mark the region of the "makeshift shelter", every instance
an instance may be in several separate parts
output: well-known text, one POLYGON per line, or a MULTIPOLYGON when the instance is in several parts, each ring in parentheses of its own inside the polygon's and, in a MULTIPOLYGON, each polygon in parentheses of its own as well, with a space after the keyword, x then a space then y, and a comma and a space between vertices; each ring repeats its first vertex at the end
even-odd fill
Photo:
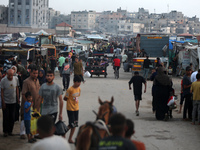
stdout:
POLYGON ((46 31, 42 30, 39 31, 34 34, 43 35, 49 35, 46 31))
POLYGON ((192 69, 195 70, 199 69, 199 56, 200 54, 198 53, 198 49, 200 49, 200 47, 199 47, 196 45, 186 45, 184 49, 179 52, 178 57, 179 59, 178 60, 179 64, 182 64, 182 68, 184 69, 192 63, 193 67, 192 69))
POLYGON ((23 41, 26 42, 27 45, 33 45, 39 42, 38 41, 36 38, 30 37, 28 37, 23 41))

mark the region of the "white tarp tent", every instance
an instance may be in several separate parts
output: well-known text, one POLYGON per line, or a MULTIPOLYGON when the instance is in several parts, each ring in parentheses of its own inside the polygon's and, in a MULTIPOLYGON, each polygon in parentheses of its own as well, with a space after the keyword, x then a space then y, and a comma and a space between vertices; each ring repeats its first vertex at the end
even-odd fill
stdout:
POLYGON ((39 31, 34 34, 43 35, 49 35, 46 31, 42 30, 39 31))
POLYGON ((185 46, 185 49, 179 52, 179 64, 182 63, 182 68, 186 69, 184 68, 188 66, 189 66, 190 62, 191 63, 193 64, 193 68, 191 69, 196 70, 198 67, 199 69, 199 64, 198 60, 200 56, 199 56, 200 54, 198 53, 198 49, 200 49, 197 45, 189 45, 185 46))

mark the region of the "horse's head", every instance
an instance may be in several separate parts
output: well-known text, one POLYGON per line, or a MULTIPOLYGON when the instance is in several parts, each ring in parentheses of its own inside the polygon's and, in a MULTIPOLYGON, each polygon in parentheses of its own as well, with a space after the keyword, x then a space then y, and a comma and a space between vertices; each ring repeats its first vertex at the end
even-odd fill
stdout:
POLYGON ((105 121, 106 124, 108 124, 109 119, 113 111, 113 105, 114 99, 112 96, 111 101, 107 101, 107 100, 103 102, 100 98, 99 96, 98 102, 99 100, 99 104, 101 105, 99 108, 98 114, 97 115, 97 119, 101 119, 101 120, 105 121))

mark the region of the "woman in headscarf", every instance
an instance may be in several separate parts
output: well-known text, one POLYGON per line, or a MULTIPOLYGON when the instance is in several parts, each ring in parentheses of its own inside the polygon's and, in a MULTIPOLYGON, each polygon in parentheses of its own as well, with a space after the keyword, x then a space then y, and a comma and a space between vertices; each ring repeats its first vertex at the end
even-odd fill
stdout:
POLYGON ((164 73, 164 69, 163 67, 159 67, 157 71, 157 74, 154 80, 154 83, 153 83, 155 87, 154 93, 156 106, 155 105, 156 109, 155 107, 156 114, 155 112, 156 118, 158 120, 163 120, 167 121, 169 117, 168 115, 169 107, 167 106, 168 100, 170 96, 170 92, 172 87, 172 83, 169 77, 164 73))
POLYGON ((42 68, 39 72, 38 77, 38 81, 39 79, 40 86, 44 83, 46 82, 45 72, 42 68))

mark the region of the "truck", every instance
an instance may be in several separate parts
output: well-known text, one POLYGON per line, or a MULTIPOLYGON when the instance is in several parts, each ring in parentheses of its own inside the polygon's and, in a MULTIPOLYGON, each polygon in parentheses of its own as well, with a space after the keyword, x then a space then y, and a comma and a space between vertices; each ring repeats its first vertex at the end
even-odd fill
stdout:
MULTIPOLYGON (((149 57, 149 59, 153 62, 154 62, 150 69, 155 68, 156 58, 159 57, 165 68, 168 68, 168 56, 169 48, 168 50, 169 40, 169 35, 165 34, 159 34, 152 33, 148 34, 137 34, 136 39, 134 44, 135 48, 136 51, 139 52, 143 49, 149 57)), ((132 72, 137 71, 143 72, 143 64, 145 57, 139 57, 135 58, 133 57, 130 63, 132 67, 132 72), (141 64, 138 64, 139 63, 141 64)))
POLYGON ((164 49, 164 47, 169 45, 169 35, 167 34, 138 34, 136 38, 136 45, 135 43, 137 51, 139 51, 143 49, 144 49, 148 56, 151 57, 167 57, 168 55, 168 50, 169 50, 167 46, 167 49, 164 49))

